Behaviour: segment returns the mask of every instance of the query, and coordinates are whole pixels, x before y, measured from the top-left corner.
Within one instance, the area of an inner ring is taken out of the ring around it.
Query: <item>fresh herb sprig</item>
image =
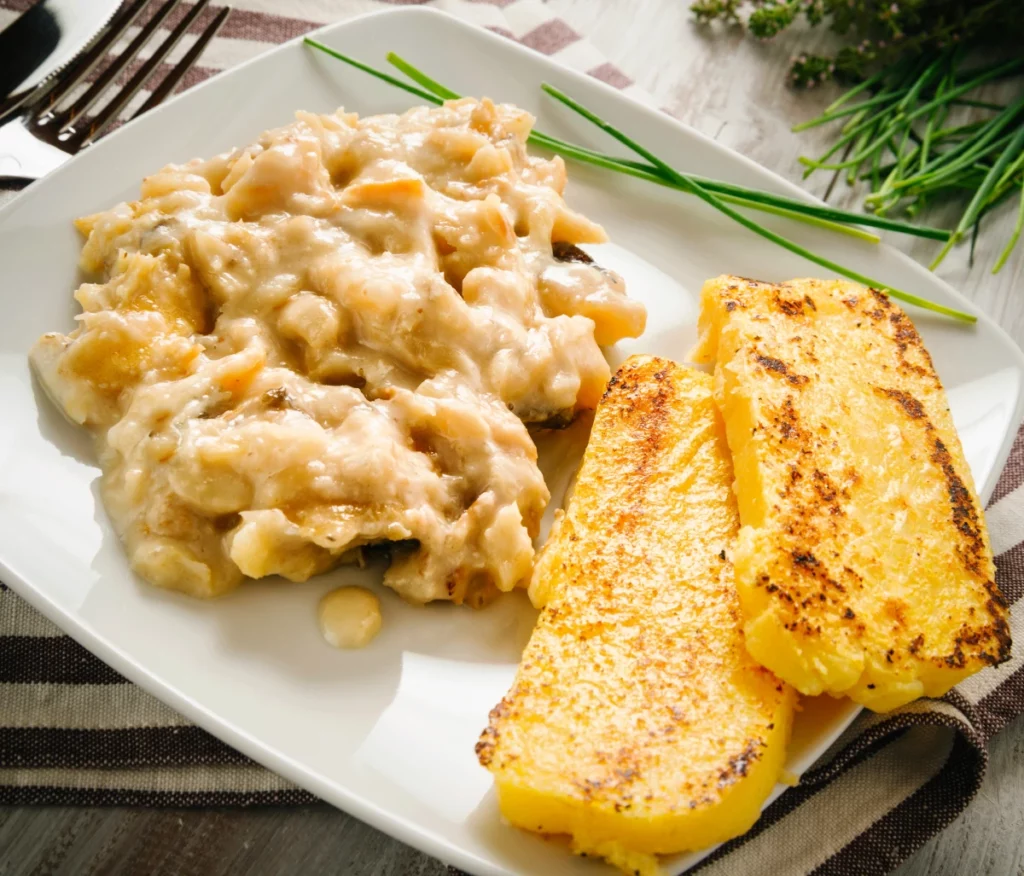
[[[1015,136],[1024,125],[1024,112],[1019,101],[1005,105],[983,100],[971,92],[984,85],[1009,76],[1024,77],[1024,60],[1019,49],[1024,36],[1021,0],[692,0],[691,9],[698,21],[745,25],[752,35],[763,40],[772,39],[803,17],[809,25],[827,27],[839,36],[840,49],[831,55],[798,54],[790,59],[789,82],[809,88],[833,78],[852,87],[821,115],[795,127],[794,131],[831,123],[842,125],[830,149],[816,159],[804,158],[805,176],[820,170],[844,173],[848,185],[864,182],[871,188],[864,205],[878,216],[903,211],[911,220],[937,200],[957,199],[966,205],[956,229],[931,265],[937,267],[956,243],[970,236],[972,260],[981,220],[1010,197],[1019,196],[1018,221],[992,271],[1000,270],[1018,242],[1024,217],[1024,144]],[[978,57],[996,59],[978,67]]]
[[[856,82],[912,58],[930,56],[951,46],[979,46],[1016,49],[1024,37],[1024,18],[1021,14],[1020,0],[692,0],[691,9],[700,23],[720,21],[730,25],[744,24],[756,38],[769,41],[802,19],[812,26],[826,26],[840,37],[843,43],[833,55],[799,54],[791,59],[789,76],[793,84],[809,86],[834,78],[847,82]]]
[[[864,198],[867,209],[882,217],[900,209],[913,218],[929,203],[951,197],[967,201],[955,231],[930,265],[934,270],[956,244],[972,233],[972,250],[982,218],[1013,195],[1019,196],[1018,223],[992,269],[999,272],[1017,243],[1024,215],[1024,95],[1006,105],[971,99],[970,93],[985,84],[1024,73],[1024,57],[979,66],[968,66],[961,48],[947,50],[930,59],[913,59],[876,74],[846,94],[816,118],[795,127],[795,131],[842,120],[842,130],[830,149],[817,159],[801,158],[807,175],[818,170],[845,170],[848,185],[866,180],[871,192]],[[953,123],[951,119],[970,112],[983,117]],[[839,161],[829,159],[845,147],[847,154]],[[867,95],[857,102],[850,99],[857,95]]]
[[[535,131],[530,138],[536,145],[621,172],[648,178],[653,182],[679,189],[699,198],[743,226],[776,244],[821,266],[868,286],[885,290],[894,297],[928,310],[971,323],[977,321],[974,315],[935,303],[895,288],[835,263],[772,231],[733,209],[707,184],[724,185],[715,181],[705,181],[680,173],[587,109],[550,85],[544,84],[543,89],[610,134],[644,159],[646,164],[596,153]],[[457,97],[456,93],[432,79],[392,52],[388,60],[425,89],[417,88],[332,49],[308,37],[306,43],[365,72],[435,104]],[[769,194],[732,186],[745,194],[764,195]],[[793,207],[803,209],[809,205],[792,200]]]

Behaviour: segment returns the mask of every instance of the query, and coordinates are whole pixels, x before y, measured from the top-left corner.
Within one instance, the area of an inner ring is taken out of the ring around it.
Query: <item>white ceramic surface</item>
[[[230,744],[326,800],[424,851],[476,874],[597,874],[602,867],[500,823],[488,773],[477,765],[472,747],[491,707],[506,690],[535,615],[521,593],[480,612],[440,604],[419,610],[382,591],[385,630],[369,648],[358,653],[337,652],[321,641],[316,624],[317,598],[340,582],[371,580],[379,591],[380,570],[345,569],[302,585],[257,581],[212,604],[146,587],[132,576],[96,496],[97,471],[87,436],[64,422],[31,379],[25,355],[39,333],[72,325],[79,242],[71,219],[136,196],[141,177],[165,164],[246,144],[265,128],[286,123],[297,108],[327,112],[341,105],[364,114],[405,109],[413,98],[294,42],[216,78],[119,131],[26,191],[0,215],[0,578],[109,664]],[[515,102],[537,114],[540,129],[609,150],[608,140],[541,93],[539,83],[550,80],[687,171],[794,194],[795,187],[667,117],[510,42],[427,9],[403,9],[358,19],[320,31],[321,41],[382,67],[387,50],[397,51],[455,90]],[[615,243],[591,250],[601,263],[620,271],[650,312],[648,332],[613,355],[644,351],[680,358],[695,339],[696,296],[704,279],[724,271],[776,281],[820,271],[751,235],[685,196],[597,170],[573,167],[568,201],[605,225]],[[990,494],[1022,414],[1023,357],[1007,336],[984,316],[974,328],[913,312],[946,386],[971,466],[984,495]],[[780,230],[870,275],[966,310],[973,305],[896,251],[778,221]],[[799,773],[843,730],[856,710],[836,703],[804,719],[793,748],[790,768]],[[577,428],[543,446],[544,465],[557,500],[568,482],[582,435]],[[670,873],[695,861],[692,857],[669,862]]]

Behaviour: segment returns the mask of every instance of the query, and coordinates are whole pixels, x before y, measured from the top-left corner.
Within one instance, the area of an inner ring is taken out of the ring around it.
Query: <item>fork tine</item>
[[[110,50],[132,25],[151,0],[137,0],[119,13],[93,43],[66,68],[54,76],[52,81],[43,83],[40,91],[32,96],[30,106],[41,107],[45,99],[46,107],[52,107],[65,96],[103,60]]]
[[[62,130],[68,128],[75,119],[90,108],[101,96],[111,83],[136,56],[175,7],[179,4],[180,0],[167,0],[140,31],[125,50],[113,60],[87,91],[65,110],[55,115],[54,123]]]
[[[0,104],[0,123],[4,122],[17,111],[25,112],[30,125],[37,126],[48,123],[52,118],[51,109],[86,76],[106,55],[114,44],[132,24],[151,0],[136,0],[133,4],[114,16],[85,49],[63,69],[48,77],[26,92],[12,95]]]
[[[116,96],[85,126],[65,142],[75,152],[98,137],[107,126],[114,121],[135,94],[148,80],[159,65],[184,35],[190,26],[208,5],[209,0],[198,0],[187,14]]]
[[[205,30],[177,65],[172,69],[139,110],[131,116],[132,120],[142,115],[161,103],[174,89],[182,78],[196,62],[208,44],[221,28],[231,11],[231,7],[223,7],[212,22]]]

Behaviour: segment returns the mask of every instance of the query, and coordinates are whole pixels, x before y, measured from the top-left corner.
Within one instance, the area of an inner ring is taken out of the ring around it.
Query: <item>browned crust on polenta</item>
[[[731,471],[725,463],[722,424],[713,418],[710,377],[697,384],[682,366],[652,356],[626,361],[606,387],[573,501],[539,562],[561,587],[545,606],[510,691],[493,710],[475,748],[479,762],[499,776],[530,774],[544,788],[556,787],[561,800],[585,804],[592,812],[625,813],[637,819],[713,806],[776,755],[767,742],[786,715],[776,710],[793,695],[769,670],[755,664],[742,646],[742,619],[733,584],[730,554],[738,521],[730,495]],[[692,520],[680,542],[672,541],[673,518],[658,517],[666,486],[686,483],[686,468],[696,457],[694,478],[713,485],[718,504],[699,491],[695,501],[712,507],[704,527]],[[719,664],[708,660],[709,651],[735,661],[743,681],[731,674],[719,687],[749,685],[758,692],[756,707],[747,699],[730,705],[730,714],[746,716],[738,725],[705,717],[709,707],[716,716],[723,703],[710,704],[704,686]],[[694,768],[665,772],[664,757],[676,757],[695,730],[704,743]],[[564,766],[536,741],[567,729],[584,754],[566,750]],[[678,572],[677,555],[663,547],[679,543],[698,557],[693,593]],[[690,404],[701,406],[700,426],[684,431],[679,424]],[[714,618],[713,632],[697,620],[681,621],[694,599],[701,619]],[[598,699],[590,692],[595,684],[573,682],[577,668],[584,679],[601,679]],[[562,655],[572,655],[571,671],[563,672]]]
[[[670,362],[654,358],[658,370],[650,374],[627,361],[610,379],[601,402],[616,407],[630,420],[631,443],[634,449],[628,459],[636,474],[633,484],[633,491],[640,494],[645,488],[645,479],[651,464],[662,450],[669,416],[668,406],[673,396],[672,382],[668,378]],[[627,508],[619,519],[620,525],[636,526],[635,509]],[[655,383],[657,388],[653,395],[644,387],[645,383]]]
[[[875,386],[876,391],[894,401],[924,432],[933,449],[929,460],[941,470],[946,482],[952,522],[958,537],[956,551],[967,571],[974,575],[984,575],[983,566],[988,550],[983,533],[983,522],[972,494],[956,470],[950,453],[938,435],[921,402],[905,391]],[[964,628],[955,640],[953,653],[932,657],[934,662],[958,669],[963,668],[968,662],[962,646],[970,646],[978,658],[991,665],[996,665],[1010,658],[1011,636],[1005,613],[1008,605],[994,580],[986,579],[985,586],[990,596],[985,606],[992,623],[980,627]],[[923,637],[918,637],[919,641],[918,648],[923,644]]]
[[[917,433],[918,464],[932,467],[945,485],[956,561],[965,577],[974,579],[989,595],[952,641],[928,642],[922,632],[907,629],[907,608],[892,599],[888,615],[905,646],[890,648],[882,656],[886,663],[897,663],[905,653],[944,668],[963,670],[973,661],[995,666],[1009,658],[1011,644],[1006,602],[994,580],[980,503],[963,477],[921,399],[902,387],[917,385],[930,393],[943,388],[931,358],[910,318],[882,291],[822,281],[773,284],[736,277],[722,277],[716,290],[726,314],[742,311],[748,327],[739,355],[748,356],[767,376],[787,383],[785,395],[776,395],[754,429],[759,441],[774,443],[776,457],[789,457],[788,474],[779,494],[784,506],[774,505],[790,549],[778,580],[764,574],[753,582],[775,599],[784,628],[812,639],[829,634],[820,621],[824,605],[860,635],[866,629],[846,597],[866,586],[856,571],[840,563],[838,553],[822,553],[822,542],[845,531],[849,491],[862,475],[851,467],[840,474],[819,471],[814,462],[838,447],[838,436],[828,427],[805,420],[801,413],[806,393],[816,391],[816,351],[810,345],[814,324],[823,310],[838,305],[857,329],[868,328],[877,333],[876,350],[885,354],[879,384],[871,389],[891,402]],[[773,331],[763,339],[756,320],[776,318]]]

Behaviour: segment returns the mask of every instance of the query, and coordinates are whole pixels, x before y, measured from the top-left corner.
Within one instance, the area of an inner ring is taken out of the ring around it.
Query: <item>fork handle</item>
[[[0,126],[0,181],[7,182],[19,180],[24,181],[32,181],[40,178],[66,162],[71,156],[67,153],[36,138],[26,128],[19,117]]]

